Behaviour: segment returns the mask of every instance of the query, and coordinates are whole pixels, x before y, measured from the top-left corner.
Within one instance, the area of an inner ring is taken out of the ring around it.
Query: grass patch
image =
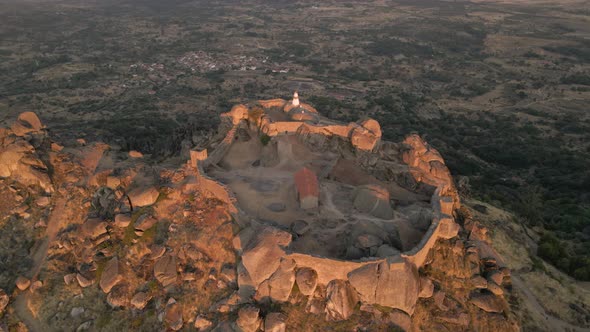
[[[543,260],[536,256],[532,256],[532,254],[530,257],[533,265],[532,266],[533,271],[541,271],[546,272],[547,270],[544,264]]]
[[[395,309],[388,307],[383,306],[376,304],[374,304],[373,307],[378,310],[382,313],[385,314],[389,314],[395,310]]]
[[[265,134],[264,134],[260,136],[260,140],[261,142],[264,146],[268,145],[269,141],[270,143],[271,137],[269,135]]]
[[[138,238],[138,237],[135,233],[134,222],[132,221],[128,227],[125,230],[124,236],[122,242],[124,246],[128,246],[132,245],[134,240]]]
[[[160,191],[158,198],[157,198],[155,203],[158,203],[167,199],[168,198],[168,194],[166,193],[161,193]]]
[[[146,212],[147,208],[140,208],[132,213],[131,217],[131,221],[127,228],[125,229],[124,236],[122,242],[124,246],[128,246],[132,245],[134,240],[138,238],[139,237],[135,234],[135,230],[134,225],[138,218]]]
[[[153,279],[147,283],[147,287],[151,294],[158,292],[159,286],[157,280]]]
[[[145,231],[141,237],[140,240],[146,242],[153,242],[154,238],[155,239],[157,228],[157,224],[153,226]]]
[[[101,329],[107,326],[108,324],[111,320],[111,316],[107,311],[106,314],[101,315],[95,319],[95,326],[97,329]]]
[[[97,262],[96,277],[97,280],[101,280],[100,279],[104,270],[107,262],[106,260],[102,260]]]

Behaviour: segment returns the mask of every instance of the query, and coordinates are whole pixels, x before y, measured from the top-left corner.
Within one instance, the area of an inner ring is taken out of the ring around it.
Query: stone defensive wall
[[[431,198],[431,204],[433,211],[433,219],[429,228],[418,245],[409,251],[401,255],[406,258],[418,267],[423,266],[428,253],[435,243],[438,238],[448,239],[456,236],[459,230],[459,226],[454,220],[453,211],[460,207],[459,197],[454,185],[451,175],[442,158],[439,152],[432,148],[417,135],[409,135],[403,142],[410,148],[403,154],[403,160],[409,166],[411,174],[417,182],[426,184],[436,187]]]
[[[418,245],[400,255],[409,261],[418,268],[423,266],[428,253],[435,243],[438,238],[449,239],[454,237],[458,234],[459,226],[454,220],[453,211],[460,207],[459,202],[458,195],[454,187],[448,168],[442,177],[439,176],[440,172],[431,172],[429,167],[423,167],[431,163],[426,161],[433,155],[441,156],[437,151],[431,148],[417,135],[411,135],[403,142],[407,144],[412,148],[407,152],[411,157],[413,161],[415,159],[421,161],[414,166],[409,165],[411,172],[415,177],[416,181],[430,184],[434,183],[438,184],[431,198],[431,204],[433,212],[433,219],[429,228]],[[295,260],[299,260],[305,265],[311,265],[309,257],[302,257],[311,255],[297,254],[292,256]],[[325,260],[325,258],[316,258],[320,262]],[[358,267],[366,264],[359,263]],[[339,273],[331,271],[327,273]],[[423,152],[428,150],[428,154]],[[435,159],[439,161],[442,159]],[[328,260],[337,261],[333,259]],[[446,165],[442,164],[446,168]]]
[[[209,157],[206,150],[190,150],[190,160],[187,166],[194,171],[195,177],[193,183],[188,183],[188,188],[192,187],[191,184],[195,185],[196,188],[207,197],[217,199],[226,204],[229,212],[233,217],[238,213],[237,200],[232,191],[225,185],[207,176],[203,169],[203,162],[209,159]]]
[[[418,135],[411,135],[404,142],[410,149],[406,151],[407,157],[403,160],[412,160],[415,166],[408,165],[416,180],[424,183],[437,185],[431,198],[431,204],[434,214],[433,219],[429,228],[417,246],[399,255],[371,261],[361,262],[345,261],[320,257],[299,253],[289,253],[286,257],[294,260],[297,266],[311,268],[317,272],[318,283],[325,284],[337,279],[349,281],[352,286],[360,295],[363,302],[396,308],[412,314],[420,289],[420,283],[417,270],[424,265],[427,259],[429,251],[433,248],[438,239],[449,239],[458,235],[459,225],[454,221],[453,211],[459,207],[458,196],[449,173],[444,164],[437,164],[443,159],[437,151],[429,147]],[[441,165],[447,170],[441,173]]]
[[[326,135],[327,136],[337,136],[348,139],[354,129],[359,127],[359,124],[351,123],[347,125],[326,125],[322,126],[312,125],[302,122],[289,122],[285,121],[279,122],[271,122],[265,117],[261,122],[261,131],[266,134],[272,137],[282,134],[296,134],[304,128],[310,133]]]
[[[203,174],[199,174],[197,178],[197,183],[200,189],[204,191],[209,197],[217,199],[227,204],[230,214],[234,215],[238,213],[237,205],[236,204],[237,200],[231,191],[228,187],[214,180]]]
[[[320,134],[326,136],[337,136],[349,140],[353,146],[360,150],[371,151],[377,146],[381,138],[381,132],[379,124],[374,120],[370,119],[357,123],[350,123],[347,125],[336,125],[332,124],[326,125],[316,125],[305,122],[291,121],[272,121],[268,116],[263,116],[260,121],[259,127],[262,132],[267,135],[272,137],[285,134],[297,134],[304,132],[307,134]],[[287,104],[283,99],[274,99],[272,100],[262,100],[258,102],[263,108],[282,107],[283,111],[287,112],[293,108],[293,105]],[[301,107],[313,113],[318,113],[312,106],[306,104],[301,104]]]
[[[371,151],[377,146],[381,138],[381,132],[379,124],[374,120],[370,119],[357,123],[350,123],[347,125],[313,125],[305,122],[293,121],[282,121],[274,122],[267,116],[262,116],[258,125],[262,133],[272,137],[284,134],[297,134],[304,130],[306,133],[317,134],[328,136],[336,136],[350,140],[353,146],[360,150],[367,151]],[[247,106],[240,104],[235,106],[228,112],[221,115],[222,121],[226,127],[230,127],[222,144],[213,151],[207,161],[205,161],[205,165],[215,164],[221,160],[229,148],[233,140],[238,125],[249,118],[249,110]],[[263,108],[282,107],[284,112],[288,112],[291,105],[286,105],[286,101],[282,99],[274,99],[257,101]],[[317,110],[311,106],[306,104],[301,104],[301,107],[316,114]]]
[[[434,212],[431,225],[417,246],[410,250],[397,255],[385,258],[365,261],[348,261],[322,257],[290,251],[291,234],[269,226],[264,226],[252,235],[240,239],[243,250],[238,279],[240,290],[249,293],[256,299],[267,297],[279,301],[284,300],[284,294],[276,294],[271,291],[273,284],[294,282],[294,278],[287,277],[297,269],[308,268],[315,272],[318,284],[326,285],[339,280],[346,282],[353,288],[364,303],[381,305],[402,310],[410,315],[413,313],[421,287],[418,269],[424,265],[429,253],[438,239],[449,239],[457,236],[460,227],[454,220],[453,213],[459,206],[459,198],[449,171],[440,154],[426,143],[417,135],[410,135],[403,142],[407,149],[402,156],[417,184],[432,188],[431,205]],[[372,151],[379,142],[381,132],[378,123],[369,119],[361,124],[318,126],[302,122],[272,122],[264,116],[258,125],[270,136],[286,133],[299,135],[304,127],[308,132],[326,135],[333,135],[350,139],[355,147],[367,151]],[[226,123],[227,132],[224,139],[203,162],[203,166],[219,162],[233,141],[237,127],[248,118],[248,108],[243,105],[237,105],[229,112],[222,115],[222,122]],[[235,199],[228,188],[201,174],[201,184],[221,200],[235,207]],[[360,126],[366,136],[369,131],[369,138],[361,142],[361,146],[355,145],[352,141]],[[285,100],[280,99],[258,102],[264,107],[284,107]],[[377,141],[370,140],[377,135]]]

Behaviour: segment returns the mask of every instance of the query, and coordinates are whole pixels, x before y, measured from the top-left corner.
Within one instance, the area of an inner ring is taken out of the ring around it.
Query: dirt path
[[[40,244],[32,255],[33,265],[28,275],[32,281],[37,280],[39,274],[46,260],[48,249],[57,236],[58,232],[62,227],[62,222],[64,214],[66,200],[62,197],[57,197],[55,205],[48,222],[44,239],[39,239]],[[18,295],[13,305],[17,315],[26,325],[32,332],[51,330],[37,319],[28,306],[30,300],[31,290],[26,290]]]
[[[323,208],[327,211],[329,211],[335,215],[335,218],[344,219],[346,219],[346,216],[335,206],[333,202],[332,193],[330,189],[323,186],[320,187],[320,188],[325,198],[324,202],[323,203]]]
[[[520,278],[513,273],[512,276],[512,281],[516,289],[522,293],[522,299],[529,303],[530,307],[532,308],[545,319],[546,326],[548,329],[548,331],[561,331],[582,332],[586,332],[590,330],[583,328],[575,326],[556,317],[546,312],[542,305],[538,301],[532,292]]]
[[[18,296],[13,304],[13,308],[14,308],[17,315],[20,319],[27,327],[31,332],[50,331],[48,327],[43,325],[37,318],[33,316],[32,312],[28,308],[29,296],[29,292],[27,291],[22,293]]]
[[[279,136],[277,139],[278,143],[278,147],[279,163],[275,168],[279,169],[283,169],[287,164],[292,164],[295,159],[293,153],[292,144],[290,144],[288,136]]]
[[[65,205],[66,201],[63,197],[58,197],[55,204],[47,225],[46,232],[46,236],[43,241],[43,245],[40,245],[38,249],[33,256],[34,262],[31,275],[31,279],[36,279],[44,263],[47,256],[47,252],[50,245],[55,239],[59,231],[62,227],[62,221],[65,215]]]

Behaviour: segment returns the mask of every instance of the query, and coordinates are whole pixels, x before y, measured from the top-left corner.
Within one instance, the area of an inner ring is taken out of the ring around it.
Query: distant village
[[[271,64],[268,57],[257,57],[241,55],[219,54],[213,55],[209,53],[201,51],[187,53],[178,59],[178,63],[183,66],[190,69],[191,72],[207,72],[221,70],[235,70],[239,71],[262,70],[270,70],[274,73],[288,73],[290,69],[287,65],[281,65]]]
[[[176,60],[176,64],[181,68],[187,69],[193,73],[205,73],[223,70],[242,71],[269,70],[273,73],[288,73],[295,68],[291,64],[281,64],[271,63],[268,57],[257,57],[241,55],[217,54],[213,55],[203,51],[194,51],[186,54]],[[129,69],[134,72],[160,73],[166,70],[165,64],[161,63],[148,63],[138,62],[129,66]]]
[[[172,64],[167,66],[163,63],[149,63],[137,62],[129,66],[129,71],[132,76],[132,80],[125,83],[122,87],[127,88],[140,85],[147,81],[160,84],[169,84],[171,80],[175,78],[179,75],[189,73],[200,74],[222,71],[260,71],[277,74],[281,73],[285,74],[296,70],[297,65],[289,63],[285,63],[279,64],[270,62],[269,57],[258,57],[242,55],[220,54],[215,54],[202,51],[194,51],[185,54],[175,60]]]

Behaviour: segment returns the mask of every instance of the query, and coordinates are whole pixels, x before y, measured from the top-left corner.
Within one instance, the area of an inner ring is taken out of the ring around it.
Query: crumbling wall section
[[[190,192],[198,191],[207,198],[214,198],[226,204],[230,214],[235,217],[238,213],[237,200],[232,191],[225,185],[207,176],[202,167],[202,162],[198,161],[196,165],[193,165],[192,162],[187,163],[187,169],[191,171],[194,175],[194,177],[189,177],[187,183],[185,183],[185,191],[192,191]]]

